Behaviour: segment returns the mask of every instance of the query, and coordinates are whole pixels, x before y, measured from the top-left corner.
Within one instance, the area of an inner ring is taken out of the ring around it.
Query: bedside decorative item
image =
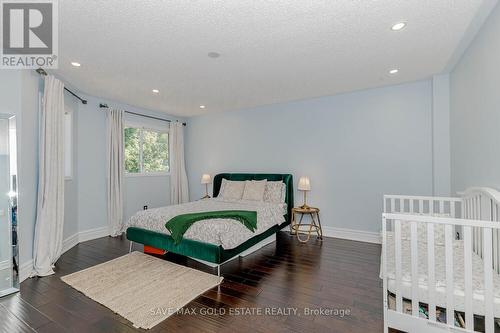
[[[210,174],[203,174],[201,180],[201,184],[204,184],[206,188],[206,193],[204,197],[202,199],[210,198],[210,195],[208,193],[208,184],[212,183],[211,182],[211,178]]]
[[[311,190],[311,188],[310,181],[308,177],[300,177],[298,184],[298,190],[303,191],[304,193],[304,204],[299,208],[306,209],[310,207],[306,204],[306,196],[307,192]]]
[[[307,206],[307,208],[299,207],[294,207],[292,210],[292,218],[290,226],[290,231],[292,235],[296,235],[298,241],[302,243],[306,243],[310,238],[312,233],[316,232],[318,240],[322,240],[322,230],[319,213],[319,208],[311,207]],[[303,224],[302,222],[304,215],[309,215],[312,222]],[[303,239],[300,235],[301,233],[307,235],[307,238]],[[296,215],[300,213],[300,218],[297,224]]]

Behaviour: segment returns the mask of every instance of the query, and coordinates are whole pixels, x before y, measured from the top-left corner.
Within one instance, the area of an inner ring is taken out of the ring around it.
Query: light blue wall
[[[106,132],[105,113],[99,109],[97,100],[84,97],[89,99],[88,105],[78,103],[77,143],[75,143],[77,147],[78,191],[78,204],[70,203],[78,207],[78,220],[79,230],[82,231],[106,226],[107,221],[106,200]]]
[[[432,82],[433,105],[432,120],[433,160],[433,195],[438,196],[450,196],[451,189],[450,160],[450,126],[449,122],[450,116],[450,83],[448,74],[443,74],[434,76]]]
[[[77,132],[78,120],[78,101],[69,94],[65,94],[65,111],[72,112],[73,130],[73,143],[71,152],[66,152],[64,154],[71,153],[73,162],[72,175],[71,179],[65,179],[65,203],[64,218],[63,239],[66,239],[79,231],[78,220],[78,165],[78,150],[77,139],[78,130]]]
[[[184,121],[184,119],[172,117],[165,114],[95,97],[85,96],[88,101],[87,106],[79,103],[78,110],[77,134],[78,166],[78,216],[79,230],[84,231],[107,226],[106,185],[106,119],[104,110],[98,107],[100,103],[105,103],[112,107],[148,115],[164,118]],[[162,206],[169,204],[170,189],[169,184],[169,176],[157,176],[153,177],[126,177],[124,183],[124,218],[126,219],[147,205],[151,208]],[[67,205],[75,205],[68,201]]]
[[[500,67],[500,6],[497,6],[492,13],[456,67],[451,74],[451,115],[450,119],[451,137],[451,163],[452,191],[460,191],[470,186],[487,186],[500,189]]]
[[[107,226],[106,217],[105,130],[105,114],[99,107],[99,102],[105,102],[112,106],[136,112],[170,118],[168,115],[138,108],[107,100],[86,96],[89,101],[87,106],[82,104],[66,93],[65,98],[65,107],[73,111],[74,134],[73,151],[73,179],[65,181],[65,212],[64,239],[78,232]],[[18,132],[19,216],[20,257],[21,264],[28,262],[32,257],[38,181],[38,126],[39,116],[38,112],[39,96],[43,85],[38,75],[33,71],[23,70],[17,71],[3,69],[0,73],[0,112],[17,115]],[[138,177],[125,179],[125,215],[129,216],[146,205],[153,207],[165,205],[169,202],[169,176],[163,177]]]
[[[322,209],[322,221],[326,226],[373,231],[379,231],[381,223],[382,195],[387,193],[425,195],[432,194],[432,175],[433,171],[432,154],[432,81],[414,83],[309,100],[261,107],[255,109],[212,114],[189,119],[186,141],[186,155],[192,200],[203,196],[204,189],[200,182],[201,173],[238,172],[275,172],[292,173],[297,181],[301,175],[310,176],[312,184],[310,203]],[[296,205],[303,199],[297,192]]]

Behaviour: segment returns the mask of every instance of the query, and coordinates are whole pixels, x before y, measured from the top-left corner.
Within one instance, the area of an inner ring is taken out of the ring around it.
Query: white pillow
[[[222,192],[218,195],[220,196],[224,199],[235,200],[241,200],[242,198],[245,186],[245,182],[243,181],[229,181],[225,179],[222,180],[222,186],[221,184]]]
[[[266,189],[264,193],[264,202],[279,203],[283,203],[285,202],[286,192],[286,184],[281,181],[268,181],[266,185]]]
[[[248,181],[249,180],[245,181],[245,186],[243,194],[243,200],[259,201],[263,201],[265,189],[266,189],[267,180],[255,181],[256,180]]]

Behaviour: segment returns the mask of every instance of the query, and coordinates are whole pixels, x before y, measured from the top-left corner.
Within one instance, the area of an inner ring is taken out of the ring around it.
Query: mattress
[[[453,246],[454,270],[454,296],[455,310],[460,311],[465,311],[464,274],[464,249],[462,240],[454,240]],[[485,311],[484,304],[484,265],[481,257],[472,252],[473,305],[474,313],[478,315],[484,315]],[[437,242],[435,245],[435,273],[436,289],[435,296],[436,306],[446,308],[446,278],[445,249],[444,244]],[[419,235],[418,249],[419,297],[419,302],[428,303],[427,243],[424,242],[425,236]],[[412,295],[411,284],[411,240],[402,238],[402,297],[410,300]],[[394,236],[392,232],[387,232],[387,285],[390,292],[395,293],[395,247]],[[492,270],[493,274],[494,306],[494,316],[500,319],[500,276]],[[380,277],[382,278],[383,274],[383,265],[381,269]]]
[[[164,234],[169,235],[168,231],[165,227],[166,222],[177,215],[191,213],[211,211],[230,210],[248,210],[257,212],[257,228],[255,232],[250,231],[244,225],[237,221],[229,219],[209,219],[197,222],[190,227],[184,235],[184,239],[188,239],[221,246],[225,249],[231,249],[236,247],[258,234],[262,233],[272,227],[283,223],[285,220],[284,216],[287,212],[287,208],[286,204],[239,200],[235,201],[231,200],[225,200],[218,198],[210,198],[178,205],[175,205],[141,211],[132,216],[126,223],[124,230],[130,227],[140,228]]]

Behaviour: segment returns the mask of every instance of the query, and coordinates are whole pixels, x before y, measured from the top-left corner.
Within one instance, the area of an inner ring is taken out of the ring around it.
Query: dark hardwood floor
[[[225,309],[227,314],[229,308],[297,308],[298,315],[240,315],[173,315],[149,331],[152,332],[355,332],[383,332],[382,288],[379,277],[380,245],[329,238],[325,238],[323,242],[313,240],[306,244],[301,244],[284,232],[279,232],[276,244],[271,244],[241,260],[235,260],[221,267],[224,279],[219,292],[217,287],[205,293],[186,306],[207,312],[213,309]],[[56,274],[48,277],[28,279],[21,284],[21,293],[0,299],[0,332],[123,332],[144,331],[133,328],[130,322],[61,282],[60,277],[115,258],[128,252],[128,240],[106,237],[79,244],[64,254],[57,263]],[[303,312],[305,308],[347,309],[351,312],[343,317],[331,315],[306,316]],[[210,272],[213,270],[190,259],[167,254],[166,259]],[[136,243],[133,250],[143,250]]]

